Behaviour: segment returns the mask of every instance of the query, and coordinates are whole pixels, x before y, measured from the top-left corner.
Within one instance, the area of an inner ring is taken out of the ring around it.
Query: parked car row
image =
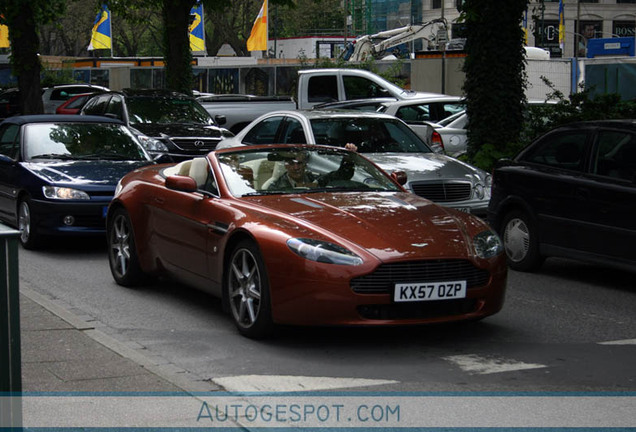
[[[492,175],[432,149],[416,131],[419,123],[466,120],[462,98],[431,97],[400,102],[383,100],[349,102],[358,110],[324,109],[277,111],[260,116],[235,136],[224,127],[221,113],[214,118],[193,98],[162,90],[99,91],[79,94],[60,109],[82,115],[13,116],[0,124],[0,220],[20,228],[23,247],[36,248],[46,236],[107,234],[109,263],[116,282],[127,287],[137,284],[165,274],[221,297],[241,334],[256,338],[268,335],[276,324],[325,325],[398,325],[478,319],[497,313],[503,305],[507,265],[519,271],[535,271],[546,257],[558,255],[636,270],[636,255],[630,246],[636,238],[636,121],[587,122],[559,128],[538,139],[513,159],[500,162]]]
[[[42,96],[43,108],[45,114],[55,114],[58,107],[78,95],[85,94],[91,94],[110,90],[106,87],[89,84],[70,84],[68,85],[60,85],[42,89]],[[0,119],[4,119],[10,117],[21,114],[21,109],[19,103],[19,97],[20,93],[18,88],[10,88],[0,92]],[[59,114],[69,114],[69,112],[59,112]]]

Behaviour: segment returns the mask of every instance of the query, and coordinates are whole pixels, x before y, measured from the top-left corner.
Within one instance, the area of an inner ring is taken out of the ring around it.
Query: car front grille
[[[220,138],[211,139],[209,138],[202,138],[198,137],[192,138],[189,137],[185,138],[171,138],[172,143],[176,146],[181,150],[186,151],[210,151],[215,149],[218,144],[221,140]]]
[[[431,182],[412,183],[411,187],[414,193],[417,195],[435,202],[455,202],[467,200],[471,199],[471,191],[472,187],[469,182],[449,182],[429,183]]]
[[[353,291],[359,294],[387,294],[391,293],[396,283],[413,283],[436,282],[467,280],[467,289],[469,289],[486,285],[490,279],[490,273],[486,270],[475,267],[471,262],[464,260],[424,260],[380,265],[373,273],[352,279],[350,284]]]

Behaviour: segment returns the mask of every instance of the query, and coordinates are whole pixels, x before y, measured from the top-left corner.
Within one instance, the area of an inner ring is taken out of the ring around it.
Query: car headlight
[[[147,151],[155,153],[160,152],[168,152],[168,149],[166,145],[160,141],[145,135],[139,135],[138,138],[141,143]]]
[[[485,188],[483,184],[479,183],[477,183],[474,187],[475,196],[479,199],[483,199],[485,196]]]
[[[492,175],[486,175],[483,179],[483,183],[481,180],[473,187],[475,195],[478,199],[490,199],[491,194],[492,182]]]
[[[313,261],[324,263],[348,265],[359,265],[363,263],[362,259],[352,252],[342,247],[335,244],[323,241],[310,239],[298,238],[290,238],[287,242],[288,247],[295,253],[304,258]]]
[[[495,232],[488,230],[489,231],[484,231],[476,235],[473,239],[473,243],[477,257],[486,259],[491,258],[503,252],[503,246],[501,240]]]
[[[68,200],[90,200],[89,196],[86,192],[70,188],[63,187],[49,186],[43,186],[42,190],[45,197],[49,199]]]

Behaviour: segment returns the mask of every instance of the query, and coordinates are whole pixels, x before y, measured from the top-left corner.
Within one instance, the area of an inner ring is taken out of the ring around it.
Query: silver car
[[[222,141],[218,148],[240,145],[265,144],[319,144],[343,147],[347,143],[354,143],[359,151],[387,172],[402,171],[406,172],[408,180],[405,186],[407,190],[443,205],[485,217],[490,197],[491,178],[488,173],[446,155],[434,153],[413,130],[401,120],[389,115],[378,113],[345,111],[306,111],[278,111],[261,116],[241,131],[237,136]]]

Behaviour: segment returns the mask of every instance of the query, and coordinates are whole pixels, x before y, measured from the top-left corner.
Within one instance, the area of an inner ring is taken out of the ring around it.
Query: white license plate
[[[466,298],[466,280],[462,281],[433,282],[423,283],[405,283],[395,284],[393,301],[397,302],[406,302],[429,301],[462,298]]]

